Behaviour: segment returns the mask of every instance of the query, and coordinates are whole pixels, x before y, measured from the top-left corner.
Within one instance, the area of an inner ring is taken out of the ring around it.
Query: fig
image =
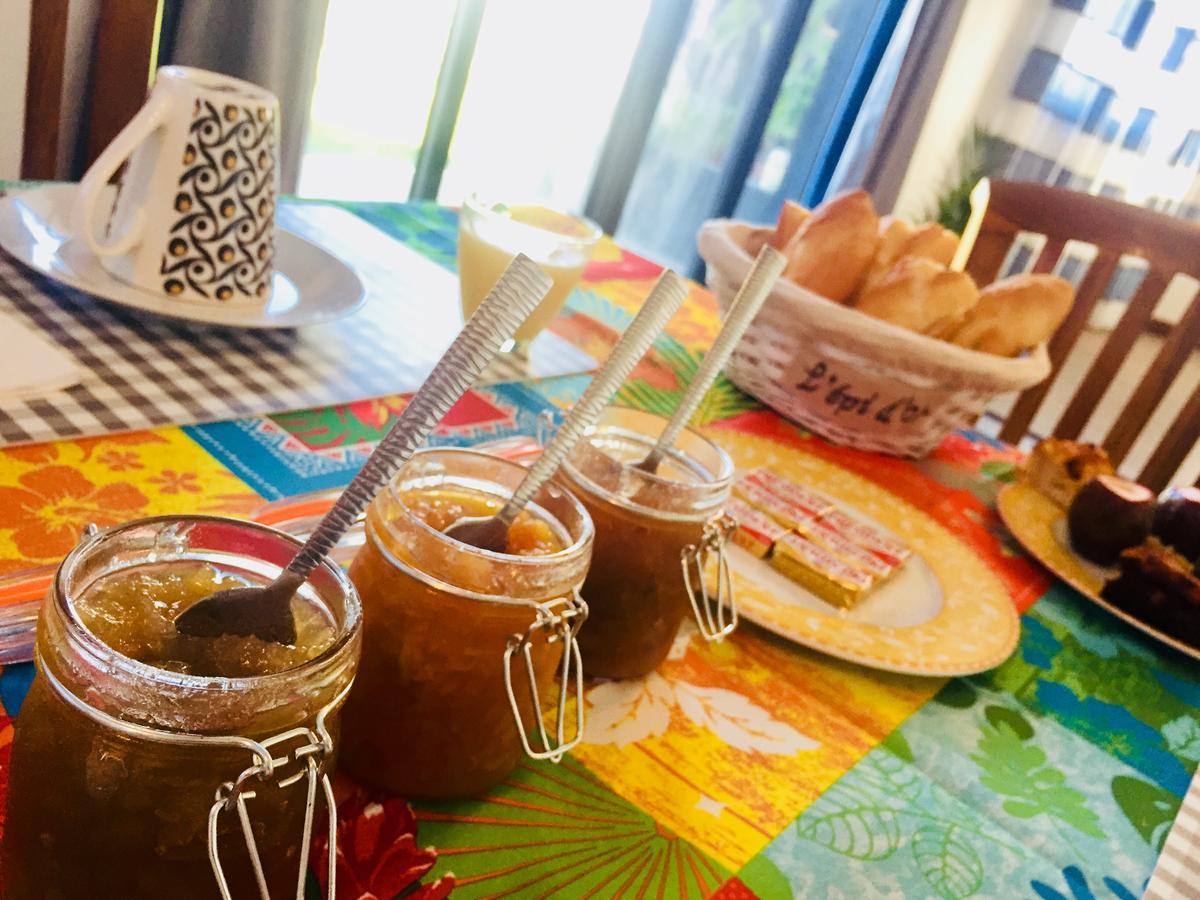
[[[1071,545],[1079,555],[1092,562],[1107,566],[1115,564],[1121,552],[1144,542],[1149,535],[1154,519],[1156,506],[1154,494],[1146,487],[1114,475],[1099,475],[1084,485],[1076,495],[1068,511],[1067,523]]]
[[[1200,487],[1173,488],[1159,504],[1154,517],[1152,532],[1163,544],[1171,547],[1182,556],[1193,562],[1200,561]]]

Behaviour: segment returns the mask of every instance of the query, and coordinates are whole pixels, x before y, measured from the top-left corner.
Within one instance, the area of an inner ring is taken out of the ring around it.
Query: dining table
[[[904,459],[838,446],[775,413],[721,378],[691,420],[740,465],[777,463],[799,473],[818,471],[846,503],[917,513],[982,565],[1021,617],[1012,655],[985,671],[956,678],[862,665],[794,642],[744,617],[728,640],[710,643],[686,623],[660,669],[642,679],[587,683],[585,740],[559,762],[526,759],[501,785],[471,800],[428,802],[384,794],[338,775],[338,897],[615,896],[660,897],[943,897],[1135,898],[1143,895],[1200,760],[1200,664],[1098,609],[1027,556],[997,518],[995,495],[1018,475],[1022,452],[974,430],[957,431],[923,459]],[[51,567],[75,545],[83,528],[160,514],[200,513],[259,518],[294,499],[344,487],[404,407],[407,393],[400,387],[339,403],[53,440],[9,440],[0,450],[0,579]],[[439,446],[491,445],[528,435],[569,408],[590,379],[586,370],[546,376],[533,372],[478,385],[455,406],[429,440]],[[605,237],[549,332],[585,359],[603,360],[662,268]],[[702,284],[691,284],[688,299],[617,396],[620,404],[668,416],[721,324],[717,304]],[[430,203],[304,202],[353,217],[357,227],[380,233],[444,273],[449,289],[418,302],[455,307],[457,211]],[[10,747],[35,666],[19,661],[0,671],[0,835]],[[7,281],[45,282],[0,253],[0,295]],[[222,330],[207,329],[204,339],[219,350]],[[380,267],[407,265],[400,256],[374,260]],[[311,897],[325,876],[313,869]]]

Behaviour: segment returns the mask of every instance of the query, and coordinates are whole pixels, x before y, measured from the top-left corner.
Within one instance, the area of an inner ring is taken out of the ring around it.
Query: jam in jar
[[[592,564],[582,590],[590,617],[579,638],[587,675],[614,678],[640,677],[652,671],[666,658],[680,624],[692,607],[684,570],[685,550],[710,546],[720,552],[720,534],[714,531],[730,491],[734,465],[726,453],[693,429],[684,429],[654,475],[634,468],[652,449],[667,420],[653,414],[617,407],[607,409],[587,440],[579,443],[561,469],[559,479],[580,499],[591,517],[596,531]],[[692,576],[698,592],[702,576]]]
[[[142,520],[86,536],[62,563],[41,613],[36,648],[37,674],[15,725],[3,852],[6,897],[10,900],[57,897],[212,898],[219,896],[208,844],[209,821],[219,790],[231,801],[217,817],[217,852],[228,891],[235,897],[258,897],[257,877],[236,808],[244,800],[270,897],[295,897],[307,807],[306,785],[332,768],[338,707],[353,678],[359,647],[360,608],[352,585],[334,564],[318,566],[292,602],[299,636],[294,646],[284,646],[249,637],[196,638],[177,634],[172,619],[187,606],[226,586],[269,583],[300,548],[296,539],[260,525],[217,518],[173,516]],[[232,792],[228,789],[256,765],[261,768]],[[270,778],[260,766],[272,757]],[[310,744],[314,749],[296,757],[294,751]]]
[[[576,597],[591,555],[592,525],[580,503],[558,485],[546,485],[510,529],[505,553],[484,551],[448,537],[442,530],[461,517],[495,514],[526,474],[519,464],[474,451],[441,449],[417,452],[373,502],[367,514],[367,540],[349,569],[364,608],[364,648],[359,673],[343,714],[342,763],[362,780],[411,797],[442,798],[478,794],[505,778],[526,751],[554,758],[578,736],[577,724],[560,722],[557,735],[544,735],[539,709],[557,707],[541,691],[578,689],[581,684],[574,635],[586,612]]]

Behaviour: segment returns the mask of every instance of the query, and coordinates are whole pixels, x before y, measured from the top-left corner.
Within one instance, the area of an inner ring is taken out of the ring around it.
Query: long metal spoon
[[[653,475],[690,418],[766,299],[786,264],[787,258],[769,246],[764,246],[760,251],[751,269],[734,299],[724,325],[709,350],[704,357],[671,418],[648,455],[632,467]]]
[[[403,463],[408,460],[450,408],[463,395],[550,288],[552,280],[525,255],[517,255],[365,463],[286,568],[269,584],[262,587],[242,587],[218,591],[189,607],[174,620],[181,634],[212,637],[224,634],[248,635],[283,644],[294,644],[297,635],[290,600],[318,564],[327,556],[357,517]]]
[[[671,270],[665,270],[635,318],[614,347],[607,360],[565,419],[556,434],[500,511],[493,516],[459,518],[445,530],[445,534],[464,543],[489,551],[502,552],[506,549],[509,528],[517,516],[554,472],[584,433],[594,422],[687,295],[687,288],[682,279]]]

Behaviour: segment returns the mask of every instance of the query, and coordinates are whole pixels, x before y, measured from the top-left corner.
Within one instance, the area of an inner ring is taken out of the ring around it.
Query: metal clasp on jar
[[[243,771],[235,781],[223,783],[218,790],[208,818],[208,848],[210,860],[222,900],[232,900],[220,858],[218,845],[219,825],[222,814],[236,811],[246,844],[248,855],[262,900],[271,900],[252,827],[247,802],[255,797],[254,784],[274,782],[282,789],[306,780],[306,802],[295,900],[303,900],[319,781],[325,801],[328,821],[327,897],[331,900],[336,897],[337,808],[329,776],[320,772],[320,764],[333,753],[333,740],[326,726],[326,717],[340,700],[319,712],[313,728],[297,727],[253,744],[254,764]],[[274,756],[275,749],[290,743],[294,745],[279,756]]]
[[[584,730],[584,685],[581,655],[576,636],[588,613],[587,605],[576,589],[572,595],[538,605],[535,619],[523,634],[512,634],[508,640],[503,659],[505,685],[517,729],[527,756],[536,759],[548,759],[556,763],[581,741]],[[532,658],[532,640],[541,631],[549,632],[548,643],[562,643],[562,657],[555,727],[555,741],[551,743],[545,725],[545,716]],[[513,656],[520,656],[523,661],[528,688],[532,699],[537,730],[542,749],[534,750],[513,685]],[[573,679],[576,704],[574,733],[570,740],[566,738],[567,701],[572,690]]]
[[[738,620],[736,601],[725,547],[738,526],[733,518],[724,513],[706,523],[700,541],[683,548],[681,552],[682,574],[698,628],[702,636],[709,641],[719,642],[735,630]],[[712,553],[716,553],[716,571],[715,594],[710,594],[705,573]]]

